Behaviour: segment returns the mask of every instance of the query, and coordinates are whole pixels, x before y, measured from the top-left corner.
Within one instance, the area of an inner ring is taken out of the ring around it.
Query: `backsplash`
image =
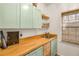
[[[10,31],[8,32],[13,31],[11,32],[15,31],[19,31],[20,34],[19,35],[19,38],[21,38],[33,36],[45,33],[47,30],[43,29],[3,29],[3,31],[6,39],[6,34],[7,36],[6,32]],[[21,35],[22,33],[22,36],[20,36]]]
[[[45,30],[41,29],[28,29],[26,30],[20,30],[20,35],[22,32],[22,37],[19,38],[27,37],[32,36],[33,36],[41,34],[45,32]]]

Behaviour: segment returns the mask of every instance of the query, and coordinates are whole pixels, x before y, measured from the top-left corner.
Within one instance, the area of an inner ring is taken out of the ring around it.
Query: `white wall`
[[[43,12],[46,12],[44,13],[50,17],[49,21],[50,23],[49,32],[54,32],[58,34],[58,38],[60,39],[61,31],[61,19],[60,15],[61,17],[60,12],[60,8],[61,10],[60,5],[61,4],[53,3],[48,4],[50,3],[47,4],[47,3],[43,4],[39,4],[43,7],[42,10],[44,8]]]
[[[24,35],[21,37],[20,38],[33,36],[37,35],[42,34],[45,32],[43,29],[28,29],[24,30],[20,30],[20,34]]]
[[[58,48],[59,52],[60,55],[71,56],[79,56],[79,45],[76,45],[68,43],[63,42],[59,42]],[[77,9],[79,8],[79,4],[75,3],[70,3],[72,4],[61,4],[61,9],[62,7],[61,12],[67,11],[70,10],[74,9],[72,10]]]
[[[61,8],[60,4],[54,3],[51,4],[47,5],[49,4],[45,5],[47,9],[47,14],[48,14],[50,18],[49,21],[50,23],[49,32],[55,32],[56,33],[58,37],[58,53],[60,51],[61,53],[62,51],[61,52],[60,49],[61,45],[59,48],[60,43],[59,42],[61,42],[61,32],[62,28],[61,17]]]
[[[57,33],[58,37],[58,53],[59,55],[70,56],[76,56],[74,55],[79,56],[79,45],[69,44],[71,43],[62,42],[62,34],[61,36],[62,32],[62,26],[61,13],[62,12],[70,10],[79,8],[79,4],[58,4],[54,3],[52,4],[46,4],[42,7],[47,7],[45,8],[46,14],[48,14],[50,16],[50,20],[48,21],[50,21],[50,25],[49,32],[53,32]]]
[[[63,3],[61,4],[62,10],[62,11],[66,11],[74,9],[72,10],[77,9],[79,8],[79,3]]]

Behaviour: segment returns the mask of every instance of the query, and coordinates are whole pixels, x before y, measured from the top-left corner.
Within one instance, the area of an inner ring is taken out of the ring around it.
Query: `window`
[[[79,10],[72,10],[74,11],[70,11],[63,13],[62,14],[63,23],[62,30],[62,41],[64,41],[74,43],[79,44]]]

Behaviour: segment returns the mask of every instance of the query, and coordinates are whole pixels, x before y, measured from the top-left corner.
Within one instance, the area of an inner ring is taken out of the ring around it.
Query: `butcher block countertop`
[[[6,48],[7,49],[1,49],[0,47],[0,56],[22,56],[27,54],[38,48],[42,46],[46,43],[50,41],[55,39],[57,36],[56,34],[52,33],[52,35],[55,35],[50,39],[43,38],[39,35],[37,36],[27,37],[29,38],[25,37],[27,38],[21,38],[19,42],[19,44],[12,45]]]

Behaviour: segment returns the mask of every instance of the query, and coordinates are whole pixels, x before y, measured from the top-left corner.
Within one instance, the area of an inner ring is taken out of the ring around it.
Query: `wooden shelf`
[[[47,20],[50,18],[46,15],[42,14],[42,19]]]

